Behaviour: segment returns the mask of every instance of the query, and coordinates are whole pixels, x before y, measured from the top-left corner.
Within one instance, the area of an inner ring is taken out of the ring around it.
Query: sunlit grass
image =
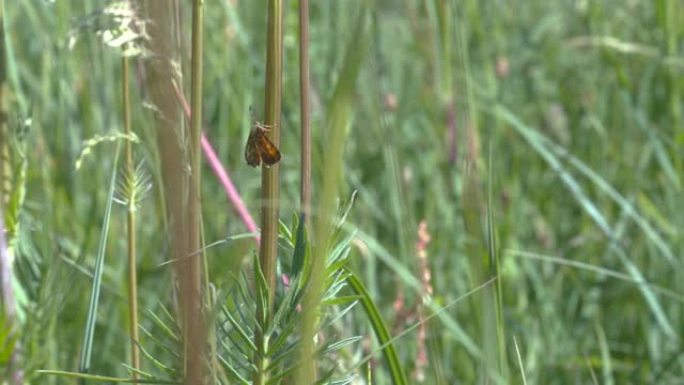
[[[679,1],[532,1],[516,4],[494,1],[366,2],[352,1],[310,2],[310,46],[312,154],[311,239],[330,236],[325,227],[355,192],[355,200],[339,232],[354,235],[345,268],[372,298],[374,322],[359,304],[315,336],[320,345],[354,340],[315,364],[382,385],[406,373],[409,383],[443,384],[462,383],[670,383],[682,376],[682,299],[684,295],[682,189],[684,126],[681,109],[684,24],[679,23],[684,7]],[[74,381],[34,370],[77,372],[97,258],[104,258],[99,308],[94,316],[90,374],[111,378],[131,378],[128,338],[126,298],[126,211],[117,205],[106,211],[116,145],[123,141],[120,52],[103,42],[102,31],[112,19],[97,13],[103,1],[4,1],[7,42],[7,121],[10,127],[32,120],[24,139],[25,176],[2,179],[2,193],[25,191],[19,217],[4,219],[19,230],[9,241],[14,254],[15,290],[22,370],[31,383],[58,384]],[[266,10],[261,2],[205,1],[202,109],[205,133],[253,218],[258,218],[262,202],[260,172],[244,164],[244,146],[250,127],[249,107],[265,112]],[[137,141],[132,149],[148,170],[154,191],[137,206],[136,217],[142,371],[158,378],[174,378],[178,355],[173,273],[168,262],[176,247],[165,235],[173,223],[166,221],[162,167],[175,154],[159,148],[141,61],[131,59],[131,125]],[[213,321],[238,310],[249,321],[248,302],[254,301],[253,238],[233,237],[246,231],[215,175],[206,167],[202,173],[202,221],[209,288],[205,306]],[[292,258],[300,196],[300,140],[297,2],[284,2],[280,185],[280,224],[275,302],[285,299]],[[221,381],[247,379],[246,369],[234,366],[246,352],[216,343],[215,377]],[[189,87],[190,6],[184,5],[181,22],[185,88]],[[2,161],[21,171],[19,148],[2,137]],[[419,226],[431,236],[425,251],[429,286],[418,254]],[[316,324],[315,305],[288,310]],[[354,43],[363,10],[368,11],[366,35]],[[108,243],[98,248],[104,223],[109,223]],[[380,346],[391,340],[392,356],[383,356]],[[424,339],[418,333],[419,319],[426,319]],[[359,64],[350,75],[349,54]],[[238,285],[237,270],[250,278]],[[376,332],[382,322],[391,336]],[[343,309],[326,305],[330,315]],[[461,299],[493,278],[492,283]],[[339,295],[355,296],[347,287]],[[368,367],[361,359],[376,357]],[[427,364],[417,358],[422,348]]]

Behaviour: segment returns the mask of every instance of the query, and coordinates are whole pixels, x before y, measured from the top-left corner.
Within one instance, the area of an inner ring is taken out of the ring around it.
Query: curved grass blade
[[[410,288],[420,295],[423,294],[421,283],[406,267],[374,238],[359,230],[358,238],[367,245],[370,250],[390,269]],[[441,309],[433,301],[429,301],[424,304],[435,312],[440,321],[453,335],[472,356],[478,358],[482,358],[482,351],[472,338],[461,326],[454,317],[439,311]]]
[[[610,225],[607,219],[586,194],[579,183],[561,163],[560,159],[549,150],[542,140],[543,136],[519,120],[515,114],[501,105],[496,105],[491,112],[494,116],[498,117],[512,126],[544,160],[558,176],[581,206],[610,241],[609,250],[616,254],[631,276],[637,281],[641,283],[647,282],[640,270],[629,258],[626,252],[618,241],[620,237]],[[640,290],[653,315],[664,332],[671,338],[679,338],[676,332],[652,289],[645,285],[638,285]]]
[[[86,380],[111,383],[124,383],[147,384],[178,384],[178,382],[159,379],[153,379],[145,380],[121,377],[104,376],[73,372],[54,370],[37,370],[36,373],[52,375],[70,378],[76,378],[82,381]]]
[[[640,214],[636,208],[607,181],[592,169],[585,163],[554,142],[542,136],[541,140],[551,148],[559,158],[565,159],[582,174],[595,184],[599,189],[603,191],[624,210],[625,214],[632,218],[641,229],[647,237],[660,252],[667,262],[676,267],[681,266],[681,264],[670,247],[658,232],[648,221],[645,217]]]
[[[389,369],[392,380],[395,385],[403,385],[408,384],[407,379],[399,360],[396,350],[391,342],[391,336],[389,331],[372,299],[360,280],[350,271],[346,268],[343,268],[349,273],[347,281],[356,294],[360,296],[360,301],[368,316],[379,343],[384,346],[382,352]]]
[[[378,349],[361,359],[355,368],[350,368],[350,369],[355,369],[368,362],[376,354],[377,350],[383,350],[419,327],[423,323],[427,322],[436,317],[438,317],[448,309],[465,299],[487,288],[497,280],[497,277],[493,277],[481,284],[456,298],[444,306],[438,307],[434,306],[434,311],[420,321],[416,322],[402,331],[402,332],[393,337],[386,342],[380,345]],[[493,379],[498,383],[502,383],[504,380],[497,374]],[[479,353],[475,358],[481,358],[483,354]]]

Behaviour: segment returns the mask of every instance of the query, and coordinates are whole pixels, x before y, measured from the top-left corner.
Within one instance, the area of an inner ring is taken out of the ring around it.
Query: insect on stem
[[[255,167],[259,166],[263,163],[265,167],[270,167],[280,161],[281,157],[281,153],[278,149],[265,134],[272,129],[272,126],[266,125],[256,120],[253,125],[245,147],[245,159],[248,165]],[[250,112],[253,117],[253,110],[250,106]]]

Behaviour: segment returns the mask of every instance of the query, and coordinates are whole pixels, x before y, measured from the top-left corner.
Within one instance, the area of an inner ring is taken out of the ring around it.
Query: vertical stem
[[[134,369],[140,369],[140,356],[138,347],[139,335],[138,331],[137,276],[136,267],[137,267],[136,244],[135,211],[136,207],[135,190],[135,171],[133,162],[132,145],[132,140],[126,140],[125,145],[125,167],[129,194],[128,198],[127,227],[128,281],[129,309],[129,321],[131,349],[131,364]],[[122,82],[123,104],[123,113],[124,131],[130,139],[132,133],[131,126],[130,97],[130,92],[129,88],[130,76],[128,59],[125,55],[122,59]],[[134,370],[133,375],[134,380],[138,378],[137,374]]]
[[[268,15],[266,75],[265,98],[265,124],[273,128],[269,132],[270,139],[276,146],[280,145],[281,102],[282,78],[282,27],[283,11],[282,0],[269,0]],[[268,307],[272,306],[275,281],[275,271],[277,252],[278,222],[279,214],[279,163],[269,168],[262,168],[262,239],[260,251],[260,265],[270,289],[268,297]]]
[[[336,210],[335,208],[340,182],[343,178],[342,171],[343,151],[347,133],[353,114],[353,96],[357,78],[361,65],[369,46],[367,31],[368,24],[366,7],[358,16],[353,36],[347,45],[344,62],[331,99],[326,125],[329,132],[326,142],[326,156],[321,163],[322,174],[320,198],[316,205],[316,220],[313,227],[313,244],[309,280],[302,302],[301,320],[299,325],[300,341],[298,348],[299,359],[295,374],[294,384],[315,384],[317,380],[316,345],[314,337],[317,330],[320,316],[320,300],[325,290],[327,253],[330,249]]]
[[[458,134],[456,116],[455,93],[453,80],[452,59],[452,10],[450,2],[443,0],[438,0],[436,3],[437,14],[439,18],[438,31],[441,62],[438,67],[440,71],[442,88],[439,90],[440,94],[440,99],[446,104],[446,128],[448,141],[446,150],[448,154],[449,164],[455,165],[458,158]]]
[[[268,299],[265,304],[257,300],[257,319],[261,322],[269,323],[271,316],[275,290],[275,274],[277,251],[279,208],[279,163],[268,168],[264,166],[262,170],[262,204],[261,217],[262,235],[260,247],[259,264],[266,281],[268,293],[264,296]],[[264,120],[266,125],[272,127],[268,133],[270,139],[276,146],[280,146],[281,98],[282,86],[283,0],[268,0],[268,7],[265,100],[264,106],[265,114]],[[265,354],[267,347],[267,339],[265,335],[266,325],[260,325],[255,337],[257,348],[257,352],[255,356],[255,371],[252,382],[256,385],[264,385],[268,380],[265,370],[268,364]]]
[[[196,364],[201,356],[192,354],[189,348],[196,342],[193,338],[198,331],[189,325],[195,318],[191,304],[198,304],[192,300],[198,297],[200,293],[190,289],[193,285],[193,276],[192,265],[200,259],[186,257],[197,251],[198,247],[193,248],[190,240],[198,237],[190,236],[193,228],[190,218],[192,206],[190,200],[190,176],[188,170],[195,174],[198,171],[191,159],[192,151],[187,145],[190,141],[188,130],[173,89],[183,84],[180,64],[179,9],[178,0],[166,1],[148,0],[143,3],[146,7],[146,17],[149,21],[148,26],[148,48],[151,54],[146,62],[147,84],[150,97],[150,102],[154,105],[163,189],[170,252],[169,259],[175,261],[174,267],[179,289],[179,316],[182,327],[183,354],[180,366],[185,369],[186,382],[197,380],[198,374],[192,371],[202,366]],[[195,118],[201,118],[201,109]]]
[[[267,43],[265,114],[265,123],[273,128],[269,132],[271,140],[276,146],[280,146],[281,100],[282,76],[282,0],[269,0]],[[275,281],[275,269],[277,253],[277,236],[279,212],[279,163],[271,167],[262,169],[262,241],[260,251],[260,262],[263,273],[270,289],[268,299],[269,310],[272,306]]]
[[[311,196],[311,139],[310,116],[310,93],[309,46],[309,0],[300,0],[299,8],[299,12],[300,64],[299,70],[300,74],[301,144],[301,160],[300,209],[302,213],[302,220],[306,219],[310,212]]]
[[[309,4],[308,0],[300,0],[299,7],[299,30],[300,48],[299,55],[300,87],[301,131],[301,153],[300,216],[301,226],[304,226],[310,215],[311,205],[311,142],[310,119],[310,89],[308,44],[309,38]],[[312,379],[316,378],[315,365],[302,365],[298,368],[302,371],[298,374],[298,378],[305,378]],[[306,342],[302,348],[302,357],[308,357],[312,352],[306,348]]]
[[[188,241],[193,257],[187,259],[185,275],[181,282],[181,296],[185,296],[186,305],[183,309],[185,322],[186,347],[186,371],[185,384],[190,385],[199,385],[204,383],[204,367],[202,359],[206,341],[202,312],[201,282],[202,260],[200,232],[201,222],[201,191],[200,187],[201,177],[202,92],[203,16],[203,0],[193,0],[192,23],[191,83],[191,123],[190,132],[190,177],[188,215]]]

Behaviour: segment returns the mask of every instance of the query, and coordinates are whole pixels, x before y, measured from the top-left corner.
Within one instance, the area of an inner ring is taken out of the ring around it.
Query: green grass
[[[320,379],[332,369],[336,379],[355,374],[357,383],[389,384],[405,375],[408,383],[416,383],[418,352],[426,349],[425,384],[675,383],[684,376],[684,320],[683,215],[684,130],[681,95],[684,85],[684,6],[676,0],[638,1],[376,1],[348,0],[310,3],[311,124],[313,140],[312,227],[307,228],[307,245],[296,248],[299,202],[299,83],[297,2],[285,2],[280,144],[280,230],[274,314],[283,309],[269,329],[281,350],[297,342],[299,317],[322,327],[317,348],[334,346],[315,358]],[[7,82],[4,96],[9,125],[0,138],[2,165],[12,164],[12,173],[2,172],[3,210],[14,256],[15,331],[22,348],[17,358],[28,384],[67,384],[75,380],[35,370],[77,372],[98,257],[104,256],[89,371],[92,376],[131,378],[127,297],[126,206],[107,206],[116,146],[122,143],[121,50],[105,45],[93,29],[111,25],[111,18],[94,14],[106,1],[59,1],[4,1]],[[262,202],[260,172],[244,164],[243,152],[250,126],[249,106],[265,115],[266,1],[205,1],[202,105],[204,130],[253,216],[258,219]],[[130,59],[133,153],[154,186],[136,211],[141,371],[161,379],[179,380],[180,334],[170,255],[159,149],[140,59]],[[205,250],[209,287],[204,301],[213,339],[211,374],[224,384],[251,380],[248,363],[256,307],[253,239],[238,236],[247,231],[210,168],[201,170],[203,244],[228,239]],[[304,308],[283,305],[301,295],[311,269],[338,277],[313,281],[325,293],[340,284],[339,300]],[[184,88],[189,97],[191,6],[183,2],[182,23]],[[291,359],[273,355],[273,378],[291,379],[300,363],[293,349]],[[430,237],[426,251],[430,277],[426,280],[416,249],[419,223],[425,220]],[[7,359],[12,338],[0,332],[0,384],[10,383]],[[291,272],[293,253],[303,265],[301,281],[286,289],[279,275]],[[351,233],[344,266],[313,264],[311,258],[336,256]],[[331,226],[330,220],[339,217],[356,191],[343,225]],[[99,250],[103,223],[109,223],[108,242]],[[78,171],[74,167],[84,147],[91,148]],[[364,292],[362,302],[343,313],[349,301]],[[68,43],[72,32],[85,24],[74,47]],[[87,139],[118,137],[89,147]],[[30,117],[30,127],[22,137],[17,129]],[[342,285],[345,271],[358,291]],[[425,339],[419,338],[419,323],[424,322]],[[245,325],[241,333],[225,325]]]

